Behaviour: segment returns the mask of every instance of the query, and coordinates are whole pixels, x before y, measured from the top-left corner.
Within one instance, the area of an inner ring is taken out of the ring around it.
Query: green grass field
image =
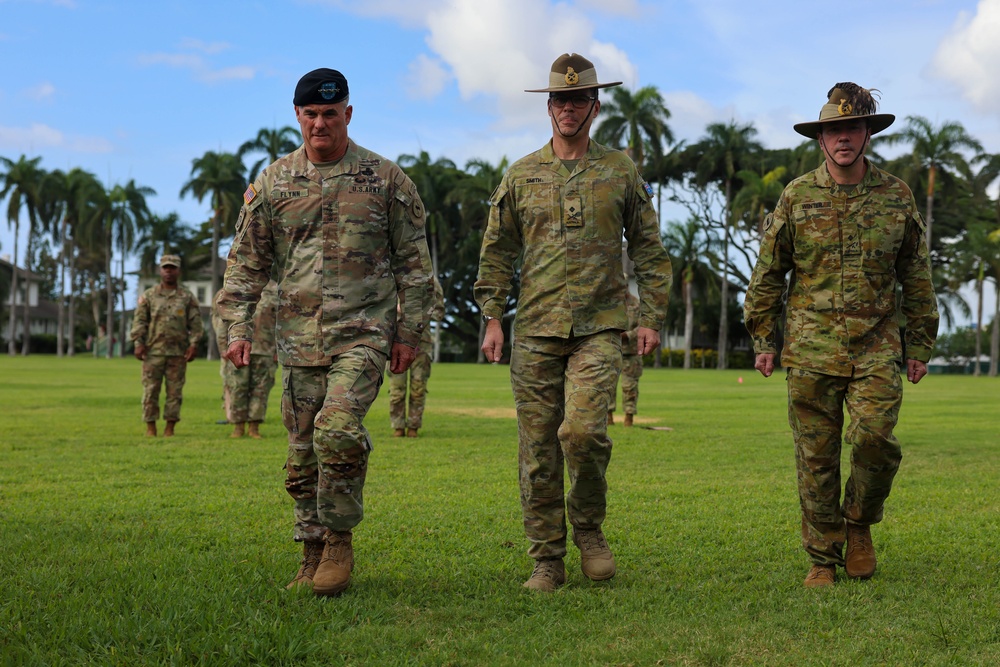
[[[869,582],[848,581],[840,571],[834,590],[806,590],[800,585],[809,565],[799,543],[799,515],[782,377],[765,380],[746,371],[647,370],[641,381],[639,426],[673,426],[672,432],[614,426],[607,535],[618,560],[618,576],[599,585],[585,580],[571,546],[566,586],[554,595],[531,594],[520,586],[531,570],[520,521],[516,464],[516,425],[506,366],[435,365],[421,439],[391,439],[384,392],[366,421],[375,442],[366,492],[366,519],[355,532],[356,564],[352,586],[341,598],[322,599],[283,590],[297,568],[299,551],[291,539],[291,502],[283,490],[284,437],[276,388],[262,441],[228,439],[229,427],[215,424],[221,416],[218,362],[196,361],[189,369],[183,414],[175,439],[143,438],[138,361],[35,357],[0,359],[0,656],[3,665],[989,665],[1000,664],[1000,417],[1000,380],[932,375],[915,387],[908,384],[899,428],[905,458],[882,522],[872,530],[881,563]]]

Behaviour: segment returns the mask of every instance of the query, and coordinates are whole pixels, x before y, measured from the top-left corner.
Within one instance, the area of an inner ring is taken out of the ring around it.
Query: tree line
[[[158,256],[168,252],[182,255],[186,273],[207,269],[216,293],[224,268],[217,254],[221,242],[232,236],[244,189],[266,165],[300,145],[299,131],[290,126],[262,130],[232,153],[210,151],[192,161],[191,174],[179,194],[210,205],[210,219],[192,226],[173,213],[161,215],[151,212],[146,200],[156,192],[133,181],[111,187],[83,169],[45,171],[38,158],[0,159],[0,201],[7,199],[7,222],[14,231],[14,262],[43,277],[44,292],[59,306],[59,330],[69,332],[57,338],[56,354],[73,354],[80,332],[114,331],[115,312],[125,313],[125,259],[136,258],[143,275],[154,275]],[[695,142],[676,141],[669,125],[670,112],[657,88],[649,86],[633,91],[622,87],[610,89],[593,136],[598,142],[627,151],[653,188],[658,212],[669,202],[687,218],[661,221],[662,238],[674,265],[674,292],[663,332],[684,340],[683,366],[691,367],[695,340],[714,340],[716,367],[727,368],[732,345],[740,336],[742,316],[738,295],[747,286],[760,241],[762,224],[788,182],[822,164],[823,156],[816,141],[805,141],[793,148],[767,149],[760,144],[753,123],[710,123]],[[994,195],[1000,175],[1000,155],[990,153],[956,121],[935,124],[920,116],[907,116],[894,131],[874,138],[868,157],[909,184],[925,219],[936,288],[944,322],[950,326],[958,316],[974,318],[975,355],[983,354],[986,323],[992,321],[989,340],[990,374],[996,376],[1000,345],[1000,296],[991,305],[983,302],[988,283],[1000,295],[1000,198]],[[428,245],[447,302],[441,346],[456,358],[477,358],[482,325],[471,294],[491,195],[509,164],[506,158],[495,164],[473,158],[460,168],[450,159],[421,154],[399,156],[397,162],[415,182],[427,210]],[[909,150],[891,159],[883,158],[882,149],[901,146]],[[27,247],[21,252],[17,242],[21,225],[27,225]],[[958,291],[971,284],[976,303],[970,305]],[[118,317],[119,337],[126,340],[125,318]],[[6,315],[12,332],[17,314],[12,308]],[[23,336],[19,353],[29,352],[30,340]],[[18,353],[15,340],[8,340],[8,354]],[[510,296],[516,309],[517,285]],[[15,285],[0,285],[2,295]],[[27,331],[27,306],[21,313]]]

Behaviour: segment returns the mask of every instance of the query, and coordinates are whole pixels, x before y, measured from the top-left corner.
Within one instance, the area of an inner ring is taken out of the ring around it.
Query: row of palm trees
[[[736,295],[747,283],[764,219],[789,181],[819,165],[823,159],[815,140],[787,149],[767,150],[758,142],[753,124],[711,123],[697,142],[676,142],[669,126],[670,113],[655,86],[634,90],[611,88],[594,135],[597,141],[626,150],[655,189],[659,211],[667,199],[687,211],[687,220],[667,222],[663,239],[674,261],[676,294],[664,329],[684,333],[686,366],[690,365],[693,334],[717,334],[718,366],[725,369],[734,335],[730,323],[740,318]],[[197,228],[185,224],[173,213],[163,216],[150,213],[145,200],[154,192],[133,182],[105,187],[91,174],[77,169],[66,174],[41,170],[38,158],[0,159],[0,199],[6,198],[8,223],[17,228],[24,212],[30,229],[25,265],[31,270],[39,246],[56,247],[60,275],[55,284],[71,286],[68,294],[59,293],[60,313],[65,303],[69,330],[73,332],[73,299],[79,294],[89,294],[96,327],[99,304],[104,303],[106,330],[112,331],[115,294],[123,299],[125,257],[137,254],[142,269],[152,271],[157,255],[169,251],[182,253],[187,271],[208,266],[214,294],[222,274],[217,252],[223,238],[231,235],[244,188],[266,164],[299,145],[300,137],[295,128],[263,129],[234,153],[210,151],[193,160],[190,177],[179,193],[210,204],[212,216]],[[953,121],[937,126],[918,116],[907,117],[899,132],[876,138],[871,158],[910,183],[928,221],[928,237],[945,319],[971,311],[957,293],[960,286],[972,282],[980,297],[977,312],[978,331],[983,328],[983,285],[1000,277],[997,231],[1000,220],[1000,203],[988,193],[1000,174],[1000,156],[984,154],[981,145]],[[471,160],[462,169],[445,157],[434,159],[425,152],[397,158],[416,184],[426,207],[428,239],[436,271],[445,290],[447,315],[443,326],[452,347],[466,358],[476,354],[482,326],[471,298],[481,236],[488,213],[488,201],[508,164]],[[883,146],[909,145],[911,151],[889,161],[877,153]],[[248,169],[243,162],[248,155],[260,156]],[[118,258],[118,275],[112,272],[112,257]],[[103,284],[104,299],[95,297]]]

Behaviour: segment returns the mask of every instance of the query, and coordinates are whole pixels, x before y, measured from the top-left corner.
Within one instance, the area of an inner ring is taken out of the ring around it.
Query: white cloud
[[[256,74],[256,69],[251,66],[236,66],[220,68],[213,68],[201,55],[194,53],[173,53],[159,52],[153,53],[140,54],[138,58],[139,64],[145,66],[162,65],[173,68],[190,70],[197,80],[207,83],[214,83],[230,80],[252,80]],[[216,49],[222,50],[229,47],[221,43],[206,45],[196,40],[185,40],[185,44],[192,48],[196,48],[207,53],[217,53]]]
[[[211,55],[217,54],[229,49],[231,45],[225,42],[218,42],[208,43],[192,38],[185,38],[181,40],[180,48],[183,50],[199,51],[206,54]]]
[[[61,131],[46,125],[38,123],[34,123],[27,127],[6,127],[0,126],[0,150],[32,153],[48,149],[59,148],[81,153],[110,153],[113,149],[113,145],[108,140],[98,137],[67,136]]]
[[[55,94],[55,88],[50,82],[42,82],[24,91],[25,96],[34,101],[43,101],[50,100]]]
[[[980,0],[974,15],[964,12],[960,13],[951,31],[941,42],[931,62],[930,71],[932,75],[954,84],[974,107],[983,112],[996,112],[1000,107],[1000,79],[995,75],[1000,69],[1000,12],[1000,0]]]
[[[430,99],[442,92],[452,77],[439,60],[420,54],[408,67],[408,73],[405,88],[409,96],[413,99]]]

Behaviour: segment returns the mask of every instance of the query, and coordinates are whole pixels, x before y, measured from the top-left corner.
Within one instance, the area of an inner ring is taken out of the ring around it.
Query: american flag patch
[[[257,192],[251,183],[243,194],[245,204],[249,205],[257,195]]]
[[[643,187],[648,196],[652,197],[653,195],[653,190],[651,186],[648,182],[644,182]]]

